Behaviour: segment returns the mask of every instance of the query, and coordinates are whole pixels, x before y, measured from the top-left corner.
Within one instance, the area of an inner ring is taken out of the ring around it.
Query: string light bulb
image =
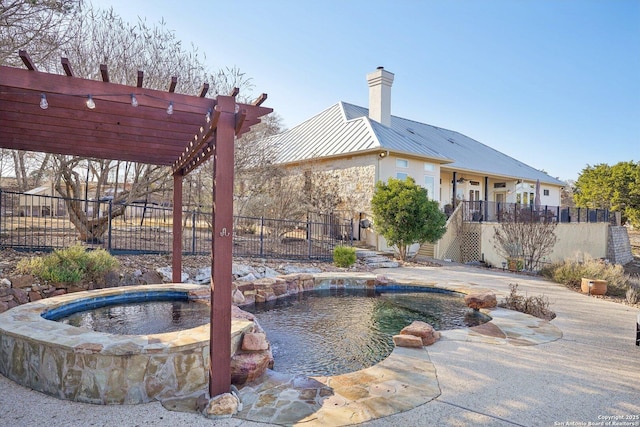
[[[170,101],[169,105],[166,111],[168,115],[172,115],[173,113],[173,101]]]
[[[135,94],[132,93],[131,96],[131,105],[134,107],[138,107],[138,101],[135,95]]]
[[[49,107],[48,102],[46,96],[43,92],[41,95],[41,99],[40,104],[39,103],[41,109],[45,110]]]
[[[96,108],[96,105],[91,95],[88,95],[88,99],[86,102],[87,109],[88,108],[92,110]]]

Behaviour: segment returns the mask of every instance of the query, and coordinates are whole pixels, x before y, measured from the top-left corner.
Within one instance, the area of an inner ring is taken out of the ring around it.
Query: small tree
[[[380,181],[376,184],[376,190],[372,199],[373,216],[375,230],[383,236],[389,244],[395,246],[401,260],[405,260],[410,246],[417,243],[422,244],[426,242],[434,243],[443,236],[446,231],[446,215],[440,210],[437,202],[428,199],[427,190],[416,184],[414,178],[408,177],[404,180],[390,178],[386,184]]]
[[[557,223],[550,220],[547,216],[539,215],[535,212],[529,214],[521,213],[517,215],[511,212],[504,213],[503,220],[495,230],[494,238],[496,243],[495,247],[499,253],[506,258],[513,258],[522,259],[524,269],[531,270],[537,268],[544,257],[550,254],[557,240],[555,233]]]

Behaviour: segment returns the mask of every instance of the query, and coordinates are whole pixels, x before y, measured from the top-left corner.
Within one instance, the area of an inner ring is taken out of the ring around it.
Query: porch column
[[[484,211],[483,215],[484,221],[488,221],[488,195],[489,191],[488,190],[489,180],[488,176],[484,176]]]
[[[213,189],[212,248],[211,307],[210,343],[209,397],[229,392],[231,384],[231,304],[232,260],[233,238],[233,200],[235,113],[235,96],[217,96],[218,106],[221,112],[215,136],[213,162],[214,174]]]
[[[173,233],[172,248],[172,283],[181,283],[182,250],[182,190],[183,176],[180,172],[173,175],[173,220],[172,229]]]
[[[453,171],[452,173],[453,179],[453,184],[452,189],[453,193],[452,198],[452,204],[454,211],[457,205],[457,200],[456,196],[457,188],[457,172]]]

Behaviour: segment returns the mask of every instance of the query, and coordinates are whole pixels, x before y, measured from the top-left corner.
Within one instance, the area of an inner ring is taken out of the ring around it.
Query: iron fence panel
[[[162,254],[172,252],[173,221],[171,208],[148,203],[139,203],[114,205],[111,200],[95,200],[65,199],[61,197],[18,193],[0,190],[0,248],[11,248],[23,250],[40,250],[44,251],[63,248],[79,243],[94,248],[103,248],[115,254]],[[353,222],[339,219],[337,215],[318,215],[313,218],[321,221],[273,219],[261,217],[234,217],[234,242],[233,251],[235,256],[269,258],[331,260],[334,246],[341,244],[352,245]],[[183,211],[182,220],[182,246],[184,254],[209,254],[212,248],[211,223],[211,209]],[[76,202],[87,215],[89,222],[73,224],[66,206],[67,202]],[[99,223],[104,224],[104,232],[94,238],[80,238],[79,227],[89,229]]]

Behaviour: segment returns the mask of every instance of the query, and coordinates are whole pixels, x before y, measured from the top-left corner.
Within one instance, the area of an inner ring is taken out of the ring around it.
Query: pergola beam
[[[177,76],[174,76],[171,78],[171,82],[169,86],[168,92],[170,93],[174,93],[177,83]]]
[[[33,71],[37,71],[36,67],[35,66],[28,53],[24,50],[19,50],[19,56],[28,70]]]
[[[100,67],[100,71],[102,79],[102,81],[107,83],[111,80],[109,80],[109,76],[108,69],[106,64],[101,64]]]
[[[259,106],[266,101],[267,97],[267,95],[266,93],[262,93],[257,99],[253,101],[252,105],[257,106]]]
[[[68,58],[63,57],[62,59],[61,57],[61,63],[66,76],[71,77],[73,77],[73,72]]]
[[[207,83],[203,83],[203,85],[200,91],[199,97],[205,97],[208,92],[209,88],[209,84]]]

